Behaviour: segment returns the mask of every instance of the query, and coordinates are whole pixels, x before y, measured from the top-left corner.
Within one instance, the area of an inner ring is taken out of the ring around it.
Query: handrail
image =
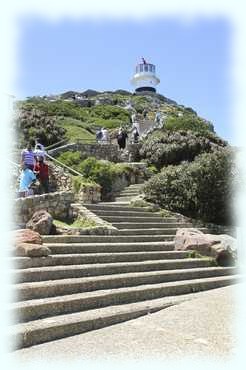
[[[18,168],[22,167],[20,165],[8,159],[6,160],[16,167]]]
[[[61,166],[67,169],[71,172],[82,177],[83,177],[83,175],[77,171],[68,166],[63,163],[59,161],[53,157],[46,153],[46,157],[47,157],[53,161],[57,163]]]
[[[50,150],[57,147],[58,146],[64,144],[68,142],[68,139],[62,139],[64,140],[59,140],[61,141],[57,142],[45,147],[45,150]]]

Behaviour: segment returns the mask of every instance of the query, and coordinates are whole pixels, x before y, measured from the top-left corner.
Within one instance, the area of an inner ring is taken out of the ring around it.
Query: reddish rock
[[[26,227],[35,231],[42,235],[49,235],[52,229],[53,219],[51,215],[45,210],[41,210],[36,212],[35,212],[32,217],[28,222],[26,225]]]
[[[39,233],[29,229],[19,229],[21,230],[16,230],[14,233],[14,244],[17,245],[21,243],[26,243],[37,244],[41,245],[42,243],[42,239]]]
[[[49,248],[45,246],[37,244],[23,243],[21,243],[17,245],[15,249],[15,254],[16,256],[27,257],[47,257],[51,252]]]
[[[194,250],[200,254],[205,256],[214,257],[217,263],[222,266],[227,266],[234,265],[236,261],[237,257],[236,246],[236,240],[232,237],[228,235],[221,235],[203,234],[200,230],[193,228],[184,228],[182,229],[178,229],[174,240],[175,244],[175,250],[181,250],[185,251]]]

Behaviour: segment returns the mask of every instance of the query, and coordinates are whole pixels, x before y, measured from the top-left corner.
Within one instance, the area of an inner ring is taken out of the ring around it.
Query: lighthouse
[[[160,80],[155,74],[156,70],[155,65],[147,62],[143,57],[141,61],[141,62],[137,64],[136,68],[135,69],[135,73],[131,80],[131,84],[135,87],[135,92],[156,92],[156,86],[159,84]]]

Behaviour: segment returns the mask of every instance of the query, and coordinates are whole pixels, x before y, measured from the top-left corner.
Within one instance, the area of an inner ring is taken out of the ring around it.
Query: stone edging
[[[117,234],[119,230],[110,223],[105,221],[98,216],[94,213],[82,205],[78,203],[73,203],[75,204],[71,204],[74,216],[79,217],[77,216],[81,216],[87,219],[96,223],[96,226],[88,228],[83,228],[73,230],[76,232],[76,231],[81,235],[85,234],[86,235],[90,234],[91,235],[95,234],[96,235],[108,235]]]

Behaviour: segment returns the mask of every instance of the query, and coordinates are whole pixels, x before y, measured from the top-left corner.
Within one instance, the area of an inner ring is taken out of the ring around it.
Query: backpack
[[[98,131],[96,134],[96,139],[98,140],[102,139],[102,131]]]

